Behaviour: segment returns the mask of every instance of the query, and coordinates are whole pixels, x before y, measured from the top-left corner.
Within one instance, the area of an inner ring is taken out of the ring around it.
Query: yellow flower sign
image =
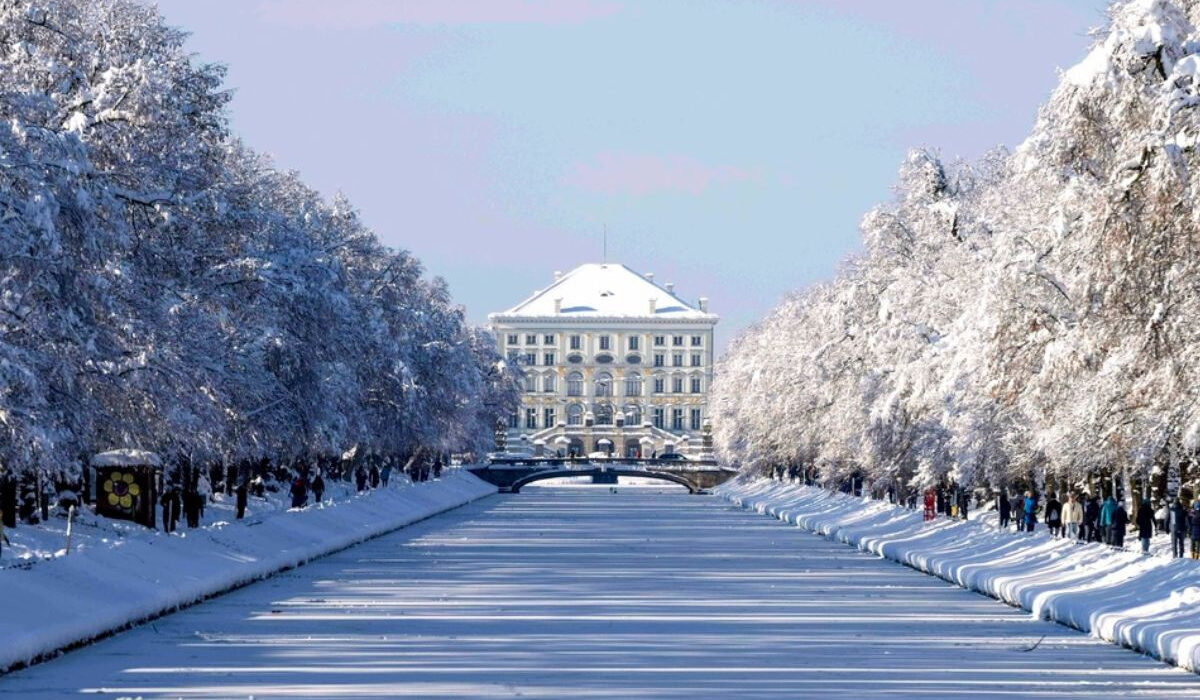
[[[139,484],[135,482],[135,476],[132,472],[112,471],[104,481],[102,487],[109,505],[126,509],[133,508],[134,498],[140,495],[141,490]]]

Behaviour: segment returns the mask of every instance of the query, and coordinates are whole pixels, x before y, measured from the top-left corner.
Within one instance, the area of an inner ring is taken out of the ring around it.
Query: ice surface
[[[542,489],[491,497],[1,679],[0,696],[17,698],[73,696],[169,698],[381,697],[672,698],[805,698],[1054,697],[1058,698],[1197,697],[1200,678],[1098,640],[924,574],[712,498],[642,489],[572,489]]]

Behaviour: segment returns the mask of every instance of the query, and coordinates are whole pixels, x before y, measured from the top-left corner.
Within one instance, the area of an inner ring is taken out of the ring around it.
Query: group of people
[[[1034,532],[1040,519],[1045,524],[1052,536],[1068,538],[1086,542],[1099,542],[1123,549],[1131,520],[1123,501],[1119,501],[1110,495],[1102,501],[1099,496],[1068,494],[1065,502],[1060,502],[1052,492],[1042,504],[1034,491],[1028,491],[1011,497],[1002,490],[995,497],[1000,529],[1007,529],[1012,522],[1018,532]],[[1195,501],[1190,512],[1177,497],[1167,507],[1165,528],[1171,537],[1174,557],[1184,557],[1184,541],[1190,538],[1192,558],[1200,558],[1200,498]],[[1138,505],[1134,522],[1142,552],[1149,552],[1150,542],[1156,528],[1155,513],[1148,499],[1143,499]]]
[[[181,516],[185,519],[189,528],[199,527],[206,505],[212,497],[213,489],[207,476],[201,472],[195,479],[194,487],[190,489],[182,488],[180,484],[172,480],[165,484],[159,498],[159,504],[162,510],[163,531],[170,533],[175,531]]]

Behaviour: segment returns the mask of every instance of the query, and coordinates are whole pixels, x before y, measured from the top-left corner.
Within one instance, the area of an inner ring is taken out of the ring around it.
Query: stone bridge
[[[616,483],[617,477],[624,476],[657,479],[682,485],[692,493],[699,493],[725,482],[737,474],[736,470],[718,465],[713,461],[654,459],[605,459],[601,458],[579,459],[547,458],[495,458],[489,464],[468,468],[476,476],[499,487],[501,492],[518,493],[525,485],[546,479],[568,477],[591,477],[595,483]]]

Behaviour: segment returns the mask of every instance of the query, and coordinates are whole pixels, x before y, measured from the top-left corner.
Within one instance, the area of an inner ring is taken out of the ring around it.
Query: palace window
[[[683,388],[684,384],[683,377],[679,376],[672,377],[672,393],[683,393]]]
[[[581,336],[577,335],[571,335],[569,341],[569,345],[571,350],[577,350],[581,349]]]
[[[628,350],[639,350],[639,336],[631,336],[628,340]]]
[[[557,375],[553,373],[547,373],[543,378],[543,391],[546,393],[554,393],[556,390],[556,381]]]
[[[683,353],[674,353],[672,357],[672,367],[680,367],[684,366],[684,358]]]
[[[698,347],[702,345],[702,336],[698,335],[691,336],[691,345],[694,347]]]
[[[660,394],[664,393],[665,389],[665,379],[660,376],[655,376],[653,382],[653,390],[655,394]]]
[[[659,336],[654,336],[654,346],[658,347],[665,346],[666,342],[665,340],[665,336],[657,335]]]
[[[665,366],[665,353],[655,353],[653,367],[661,367]]]
[[[595,411],[595,425],[612,425],[614,418],[613,407],[609,404],[597,404]]]
[[[599,348],[602,350],[609,350],[611,340],[609,336],[599,336]]]
[[[690,392],[694,394],[701,393],[701,377],[692,377],[690,381]]]
[[[556,342],[556,336],[553,334],[548,334],[543,336],[543,341],[545,345],[554,345]]]
[[[642,392],[642,379],[640,374],[634,373],[626,375],[625,382],[625,395],[629,397],[634,397],[641,396]]]
[[[575,426],[582,425],[584,412],[583,406],[579,404],[570,404],[567,409],[567,421],[568,425]]]
[[[672,408],[671,429],[677,431],[683,430],[684,412],[682,408]]]
[[[612,375],[606,372],[602,372],[596,375],[595,386],[595,396],[600,397],[608,397],[612,396]]]
[[[528,352],[524,354],[524,364],[531,366],[536,365],[536,352]]]
[[[567,390],[568,396],[583,396],[583,375],[579,372],[573,372],[567,375]]]
[[[683,336],[673,336],[672,342],[673,346],[681,346],[684,344],[684,340]]]
[[[690,429],[694,431],[701,430],[702,426],[701,414],[701,410],[697,408],[690,409]]]
[[[543,364],[546,366],[553,366],[555,363],[555,353],[551,352],[547,352],[543,354]]]
[[[536,408],[526,408],[526,414],[525,427],[528,429],[537,429],[537,412]]]
[[[640,426],[642,421],[641,408],[635,404],[625,405],[624,412],[626,416],[626,424],[632,426]]]
[[[525,388],[527,392],[537,392],[538,377],[535,373],[529,372],[524,375]]]
[[[519,338],[518,334],[507,334],[507,344],[511,346],[512,345],[517,345],[519,342]]]
[[[698,367],[702,366],[702,355],[699,353],[693,353],[691,356],[691,367]]]
[[[537,337],[536,334],[527,334],[525,337],[525,345],[536,345],[537,341]]]
[[[552,407],[543,409],[543,427],[551,427],[555,426],[557,422],[556,417],[556,410]]]
[[[664,409],[661,407],[654,407],[652,410],[652,420],[654,427],[662,429],[665,428],[664,415]]]

